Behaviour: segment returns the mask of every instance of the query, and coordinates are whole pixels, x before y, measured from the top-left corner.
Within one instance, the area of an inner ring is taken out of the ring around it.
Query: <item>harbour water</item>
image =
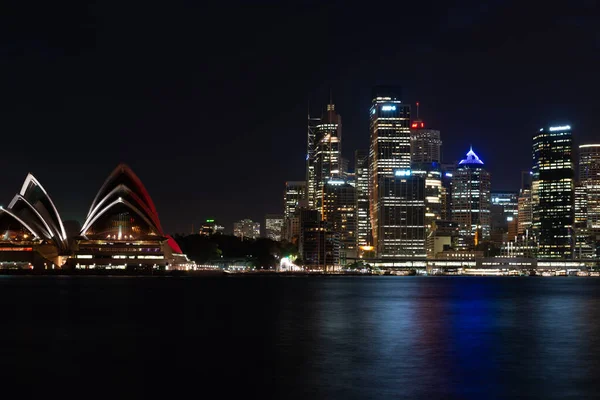
[[[64,398],[199,398],[348,399],[504,399],[508,398],[573,399],[597,398],[596,389],[600,387],[600,278],[450,277],[257,276],[191,277],[69,277],[1,276],[0,299],[3,309],[0,361],[4,390],[17,387],[21,397],[58,395]]]

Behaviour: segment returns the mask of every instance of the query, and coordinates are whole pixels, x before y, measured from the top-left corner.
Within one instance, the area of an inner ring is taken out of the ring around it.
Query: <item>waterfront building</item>
[[[442,210],[442,196],[444,195],[442,183],[442,173],[440,164],[434,161],[432,162],[412,162],[412,175],[423,179],[425,183],[424,202],[425,200],[425,234],[426,238],[433,236],[436,225],[435,222],[441,220]],[[431,245],[433,241],[427,241],[431,246],[426,246],[428,258],[435,258],[435,252]]]
[[[71,266],[80,269],[131,269],[136,270],[177,269],[190,263],[173,238],[163,232],[155,205],[141,181],[127,165],[121,163],[109,176],[95,196],[81,229],[80,236],[75,239],[74,255],[69,261]]]
[[[243,219],[233,224],[233,235],[243,240],[250,239],[257,239],[260,235],[260,223],[252,221],[251,219]]]
[[[20,190],[6,208],[0,206],[0,269],[52,269],[62,267],[66,260],[69,252],[69,245],[67,234],[58,211],[48,193],[40,183],[32,174],[28,174]]]
[[[411,170],[397,170],[394,177],[385,177],[380,180],[380,192],[387,194],[383,197],[382,208],[379,240],[377,242],[377,253],[379,258],[426,258],[425,193],[425,179],[420,176],[412,176]]]
[[[491,221],[490,225],[491,231],[491,241],[500,246],[503,242],[513,240],[517,234],[518,226],[518,200],[519,196],[517,192],[501,191],[491,192]]]
[[[572,258],[574,242],[573,237],[574,209],[574,169],[572,151],[572,133],[570,125],[541,128],[533,137],[533,184],[533,226],[535,233],[539,238],[539,258],[557,258],[568,259]]]
[[[277,241],[281,241],[283,237],[284,217],[280,214],[267,214],[265,217],[265,237],[272,240]]]
[[[342,180],[330,180],[325,187],[324,204],[323,209],[326,213],[322,216],[322,220],[330,223],[331,228],[339,235],[340,251],[340,264],[345,265],[347,259],[357,257],[356,235],[357,231],[356,196],[356,188]]]
[[[355,165],[356,199],[356,247],[361,255],[364,248],[370,249],[373,244],[372,237],[369,210],[369,162],[368,151],[364,150],[357,150],[355,153]]]
[[[471,250],[476,248],[478,244],[490,238],[491,210],[490,211],[491,201],[490,197],[491,181],[490,174],[484,168],[484,163],[471,148],[466,158],[460,161],[452,176],[452,219],[459,224],[459,247]]]
[[[533,218],[532,193],[531,189],[521,189],[518,199],[518,210],[517,208],[518,216],[517,218],[518,222],[517,234],[521,236],[530,233],[532,228]]]
[[[434,223],[434,229],[432,230],[432,234],[427,237],[427,242],[428,258],[430,258],[430,252],[433,253],[433,258],[435,258],[439,252],[446,252],[458,248],[459,226],[456,222],[441,220],[436,220]]]
[[[331,223],[322,220],[318,211],[305,208],[299,210],[300,229],[299,252],[303,266],[307,269],[311,270],[336,271],[340,269],[340,249],[339,234],[332,229]]]
[[[410,105],[401,103],[399,87],[378,86],[374,88],[370,113],[370,147],[369,151],[370,197],[370,213],[373,239],[378,257],[395,257],[401,254],[409,254],[408,249],[401,246],[400,241],[423,241],[423,250],[416,253],[424,254],[424,203],[421,207],[423,214],[420,218],[420,228],[407,228],[408,218],[411,226],[419,221],[419,216],[413,216],[412,208],[407,217],[408,207],[413,205],[413,197],[424,196],[424,182],[422,178],[413,179],[410,175],[411,163],[410,134]],[[408,238],[406,228],[417,236]],[[393,186],[403,180],[403,184],[397,188]],[[397,173],[404,174],[403,178],[400,174],[397,180]],[[416,203],[425,201],[416,199]]]
[[[587,186],[584,184],[580,183],[575,185],[574,190],[574,222],[575,248],[574,257],[579,259],[586,258],[595,258],[595,235],[593,235],[593,230],[588,223],[588,203]]]
[[[584,144],[579,147],[579,182],[585,187],[587,200],[587,223],[589,228],[596,231],[600,231],[600,144]]]

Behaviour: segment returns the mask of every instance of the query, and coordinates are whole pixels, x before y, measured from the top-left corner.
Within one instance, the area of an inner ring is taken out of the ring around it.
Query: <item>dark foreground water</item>
[[[0,389],[4,395],[15,389],[21,398],[154,398],[373,399],[413,399],[596,398],[600,387],[600,279],[589,278],[357,277],[234,277],[212,278],[0,277],[1,326],[0,331]]]

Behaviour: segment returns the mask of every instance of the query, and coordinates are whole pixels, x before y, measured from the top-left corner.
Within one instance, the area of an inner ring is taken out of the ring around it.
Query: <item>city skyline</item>
[[[449,10],[418,5],[390,5],[387,13],[350,4],[341,7],[304,3],[291,9],[278,4],[263,7],[235,4],[188,7],[177,5],[169,12],[149,4],[145,9],[121,4],[117,10],[110,5],[42,5],[34,15],[23,5],[12,5],[3,16],[3,35],[11,43],[0,55],[3,89],[1,126],[5,139],[5,172],[0,194],[5,200],[30,171],[52,192],[65,220],[85,220],[85,205],[95,196],[95,186],[117,163],[125,162],[137,172],[153,196],[166,231],[186,233],[209,217],[221,221],[229,230],[235,220],[246,218],[261,222],[265,214],[280,212],[283,181],[304,179],[305,125],[308,103],[312,113],[321,113],[331,97],[344,121],[344,155],[353,166],[353,151],[368,148],[370,92],[375,84],[396,84],[403,87],[403,99],[411,104],[420,103],[420,117],[429,128],[443,131],[443,160],[458,161],[470,144],[484,160],[492,176],[492,190],[518,190],[520,171],[531,167],[530,136],[541,127],[567,124],[573,127],[574,146],[594,142],[600,123],[596,118],[598,83],[595,77],[598,44],[589,15],[589,4],[575,2],[567,5],[538,7],[511,2],[476,5],[466,5]],[[208,15],[224,15],[227,6],[239,11],[231,22],[249,35],[232,41],[211,32],[201,21]],[[318,43],[338,43],[335,53]],[[238,193],[253,193],[251,201],[242,199]],[[395,39],[404,37],[401,55]],[[401,24],[390,23],[401,10]],[[234,115],[236,124],[222,124]],[[422,29],[423,18],[427,18],[428,30]],[[160,32],[152,21],[160,21]],[[314,22],[306,29],[307,18]]]

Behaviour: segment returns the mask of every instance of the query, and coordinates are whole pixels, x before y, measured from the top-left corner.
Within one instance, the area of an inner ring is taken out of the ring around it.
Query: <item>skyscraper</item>
[[[309,159],[308,166],[309,184],[308,195],[308,205],[320,211],[322,216],[324,215],[323,205],[325,184],[330,180],[336,180],[342,178],[341,141],[342,130],[341,117],[335,110],[335,104],[328,104],[326,111],[319,120],[309,119],[309,132],[312,132],[312,138],[309,133],[309,141],[314,140],[312,152],[308,154]]]
[[[518,227],[517,231],[518,235],[530,235],[531,233],[533,218],[533,211],[532,204],[531,189],[521,189],[518,200]]]
[[[307,186],[305,181],[287,181],[285,190],[284,195],[284,217],[285,219],[289,218],[293,216],[300,203],[305,197],[306,190]]]
[[[539,239],[539,258],[559,258],[570,259],[573,254],[574,192],[574,169],[572,153],[572,138],[571,127],[567,125],[542,128],[533,137],[533,181],[532,186],[534,190],[534,229]]]
[[[459,246],[466,249],[472,250],[481,242],[490,238],[491,206],[490,192],[491,188],[491,176],[483,167],[483,163],[471,148],[466,158],[460,161],[456,170],[452,175],[452,219],[459,224]]]
[[[311,117],[309,113],[307,123],[307,144],[306,167],[306,187],[305,198],[307,201],[307,207],[312,209],[314,206],[316,182],[315,179],[315,164],[316,160],[315,156],[316,150],[316,136],[317,126],[320,122],[320,118]]]
[[[412,175],[416,177],[421,177],[425,183],[424,194],[425,216],[425,233],[426,237],[432,236],[437,225],[435,222],[441,220],[442,210],[442,197],[444,193],[442,185],[442,176],[441,167],[438,162],[412,162]],[[428,258],[434,258],[435,254],[433,245],[434,241],[428,240],[427,252]]]
[[[300,224],[298,215],[298,211],[302,203],[307,204],[307,186],[306,181],[287,181],[284,193],[284,217],[283,238],[290,242],[296,242],[300,234]]]
[[[442,142],[440,138],[440,131],[426,128],[423,121],[413,121],[411,124],[411,145],[412,163],[422,163],[441,162],[441,148]]]
[[[369,212],[369,162],[368,151],[364,150],[357,150],[355,154],[355,170],[356,194],[357,234],[356,232],[357,247],[360,253],[360,248],[373,245],[371,233],[370,217]]]
[[[324,221],[328,222],[331,229],[339,235],[340,251],[340,262],[344,265],[347,259],[357,257],[356,236],[356,188],[343,180],[329,180],[324,188],[324,204],[323,209],[325,213],[322,218]]]
[[[370,148],[369,152],[370,164],[370,212],[373,238],[379,257],[394,257],[404,255],[408,256],[415,249],[412,240],[422,241],[423,248],[415,253],[424,254],[424,216],[413,216],[413,212],[424,211],[424,180],[411,175],[410,132],[410,105],[401,103],[399,87],[379,86],[374,88],[370,113]],[[422,229],[406,230],[409,223],[413,226],[420,220]]]
[[[580,184],[585,186],[587,197],[587,226],[591,229],[600,231],[600,144],[584,144],[579,147],[579,176]]]

